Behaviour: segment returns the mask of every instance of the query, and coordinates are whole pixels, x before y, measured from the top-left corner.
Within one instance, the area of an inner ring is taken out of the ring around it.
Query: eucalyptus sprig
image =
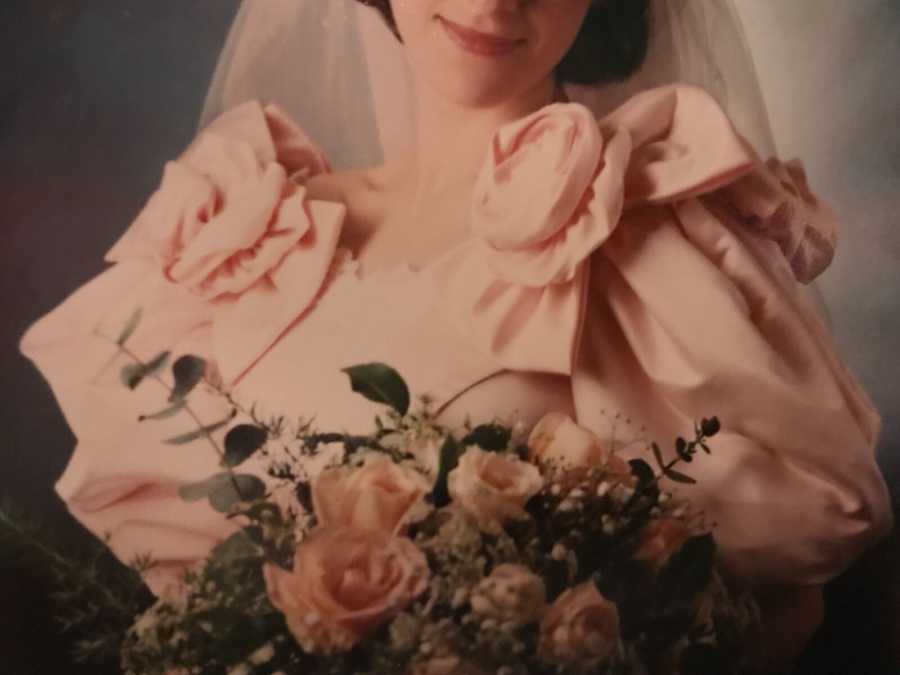
[[[644,505],[644,511],[657,505],[659,494],[659,483],[664,477],[681,484],[696,484],[696,480],[690,476],[673,468],[679,464],[692,462],[695,454],[701,449],[707,454],[712,454],[706,441],[720,431],[721,423],[716,416],[709,418],[702,418],[701,422],[694,424],[695,438],[689,442],[682,437],[677,438],[675,444],[676,457],[668,462],[664,461],[660,447],[655,441],[651,443],[652,453],[659,469],[658,474],[643,459],[634,459],[630,461],[632,473],[637,479],[638,485],[631,497],[626,501],[622,509],[624,513],[630,513],[642,499],[649,497],[650,501]]]
[[[113,343],[118,352],[131,361],[121,368],[121,379],[128,388],[134,390],[144,379],[151,378],[168,391],[168,405],[159,411],[141,415],[139,421],[167,419],[182,411],[189,415],[196,428],[166,439],[164,443],[172,445],[184,445],[204,438],[219,458],[224,471],[204,481],[180,487],[179,494],[189,502],[208,497],[212,507],[226,514],[236,503],[262,499],[266,494],[265,484],[253,474],[239,474],[233,470],[265,443],[264,431],[257,429],[247,432],[248,425],[242,425],[229,431],[225,438],[225,449],[221,447],[212,434],[226,426],[238,415],[238,409],[232,405],[226,417],[206,425],[188,403],[188,397],[207,374],[206,360],[193,355],[182,355],[171,366],[173,381],[171,385],[161,377],[160,372],[167,364],[171,355],[170,350],[163,351],[146,362],[126,345],[138,328],[142,317],[142,310],[139,306],[132,314],[116,339],[112,340],[97,328],[96,335]]]

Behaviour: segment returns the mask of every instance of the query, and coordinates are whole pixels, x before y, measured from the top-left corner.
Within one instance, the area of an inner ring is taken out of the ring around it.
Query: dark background
[[[219,52],[238,3],[233,0],[1,0],[0,5],[0,237],[2,241],[0,300],[4,318],[0,327],[0,371],[4,393],[0,413],[0,496],[9,498],[53,528],[67,546],[82,546],[87,539],[52,490],[65,465],[74,441],[45,382],[18,350],[18,340],[30,323],[60,303],[65,296],[104,268],[103,255],[134,217],[159,181],[164,162],[178,155],[194,135],[204,97]],[[98,667],[75,667],[48,617],[47,587],[32,561],[8,562],[0,552],[0,672],[4,675],[100,674]]]
[[[86,539],[51,489],[67,460],[74,441],[45,383],[18,351],[17,342],[27,326],[103,268],[102,257],[158,184],[164,162],[180,153],[196,131],[196,123],[219,50],[237,6],[236,0],[6,0],[0,12],[0,98],[0,217],[3,257],[0,266],[0,305],[5,313],[0,332],[0,371],[4,390],[0,427],[4,432],[0,446],[0,496],[8,497],[55,529],[66,546],[80,546]],[[897,559],[887,542],[829,588],[829,618],[805,662],[804,673],[855,675],[900,672],[891,667],[892,603],[896,601],[896,583],[887,575]],[[65,653],[66,644],[52,632],[46,586],[33,564],[0,559],[0,672],[16,675],[101,673],[96,667],[77,668]]]

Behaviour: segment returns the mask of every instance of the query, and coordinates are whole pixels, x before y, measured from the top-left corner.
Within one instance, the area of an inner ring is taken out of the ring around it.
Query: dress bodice
[[[236,399],[272,413],[315,415],[319,427],[370,430],[378,406],[352,393],[341,367],[381,360],[400,370],[414,394],[431,396],[436,409],[481,419],[519,409],[529,424],[547,408],[569,407],[579,422],[613,444],[616,412],[662,444],[691,433],[695,419],[716,414],[724,423],[713,455],[691,466],[698,484],[685,490],[714,520],[725,561],[738,575],[781,583],[816,584],[835,575],[891,525],[887,491],[874,459],[881,417],[846,366],[801,286],[825,269],[833,252],[836,231],[827,207],[810,192],[799,163],[760,162],[709,95],[690,87],[673,86],[642,93],[600,121],[578,104],[554,104],[496,131],[473,197],[469,238],[419,270],[402,264],[376,275],[360,275],[349,252],[337,246],[346,211],[344,204],[308,198],[303,179],[330,169],[314,143],[278,109],[248,102],[214,122],[164,174],[162,185],[107,257],[116,264],[32,327],[21,345],[50,381],[80,444],[57,488],[75,515],[96,532],[113,531],[112,548],[125,559],[153,542],[155,556],[173,565],[202,556],[228,525],[203,503],[186,504],[177,498],[177,486],[216,472],[216,457],[162,446],[160,441],[184,431],[185,419],[166,419],[151,427],[136,422],[139,414],[158,408],[163,397],[151,382],[130,393],[122,389],[117,370],[132,357],[116,351],[114,338],[138,306],[143,320],[128,342],[130,354],[147,361],[162,350],[203,355],[211,365],[208,376],[230,390]],[[223,415],[222,399],[198,392],[197,411],[210,423]],[[622,450],[626,457],[646,454],[646,442]]]
[[[567,412],[573,411],[569,379],[548,374],[506,371],[496,359],[472,349],[453,329],[442,309],[440,294],[427,267],[420,270],[403,263],[373,275],[360,276],[359,265],[347,249],[337,249],[332,276],[312,311],[272,347],[270,353],[242,378],[237,388],[242,399],[261,403],[275,414],[288,410],[313,412],[321,428],[343,428],[360,433],[371,432],[375,406],[350,390],[343,367],[376,361],[389,364],[400,372],[414,394],[429,396],[431,409],[439,422],[453,428],[463,423],[467,410],[489,419],[495,416],[511,424],[518,422],[531,427],[545,410],[562,408]]]

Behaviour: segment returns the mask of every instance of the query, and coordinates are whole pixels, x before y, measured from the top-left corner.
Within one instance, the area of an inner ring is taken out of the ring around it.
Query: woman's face
[[[391,0],[394,17],[405,46],[406,55],[420,85],[425,83],[456,103],[476,107],[495,105],[527,93],[549,81],[554,70],[575,40],[592,0]]]

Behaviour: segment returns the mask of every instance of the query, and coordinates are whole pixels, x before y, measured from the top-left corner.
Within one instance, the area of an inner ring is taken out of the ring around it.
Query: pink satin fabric
[[[711,457],[701,457],[686,469],[701,482],[686,491],[716,524],[728,566],[749,580],[814,585],[833,577],[892,526],[886,487],[874,459],[881,418],[857,381],[841,362],[831,338],[798,286],[825,269],[833,254],[836,230],[830,212],[811,194],[798,164],[760,163],[708,94],[680,84],[644,92],[599,122],[578,104],[555,104],[497,130],[472,200],[471,236],[418,271],[405,264],[375,275],[361,275],[351,254],[338,245],[345,205],[309,199],[301,179],[329,168],[314,144],[276,108],[247,103],[219,118],[166,172],[160,189],[109,255],[116,264],[30,328],[21,348],[45,374],[80,442],[57,489],[76,517],[98,534],[110,531],[112,549],[124,560],[148,548],[168,566],[197,560],[232,527],[202,503],[183,504],[175,493],[178,485],[216,472],[216,454],[201,444],[166,446],[161,441],[191,428],[186,416],[139,424],[137,416],[162,407],[166,392],[152,380],[128,393],[117,374],[127,360],[112,343],[134,308],[143,307],[143,320],[127,346],[143,360],[164,349],[204,356],[213,366],[210,375],[229,388],[237,400],[271,413],[315,415],[319,427],[366,431],[379,407],[352,393],[340,368],[367,361],[386,361],[401,371],[415,393],[431,395],[438,410],[478,403],[472,418],[490,418],[485,401],[535,411],[557,404],[560,392],[502,377],[518,371],[567,382],[577,420],[613,442],[612,414],[630,417],[663,445],[692,433],[692,420],[716,414],[724,425]],[[205,424],[227,413],[227,405],[209,391],[198,391],[195,404]],[[647,452],[632,444],[622,455],[647,457]],[[150,581],[160,590],[166,575]]]

